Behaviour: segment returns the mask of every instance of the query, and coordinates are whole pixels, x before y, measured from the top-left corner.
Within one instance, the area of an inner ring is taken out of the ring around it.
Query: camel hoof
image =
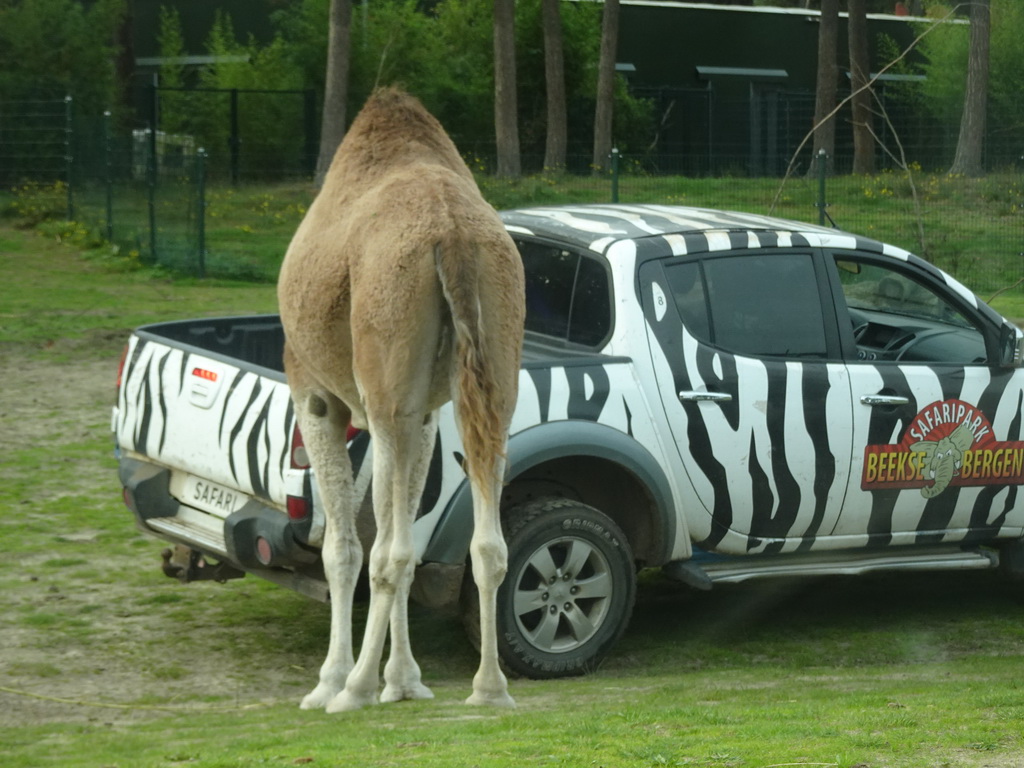
[[[466,701],[466,704],[474,706],[486,706],[508,708],[516,708],[515,700],[505,691],[500,691],[488,693],[475,691]]]
[[[418,682],[402,685],[386,685],[379,700],[383,703],[392,703],[407,700],[412,700],[433,699],[434,695],[430,689]]]
[[[326,706],[326,713],[331,714],[357,710],[377,703],[377,695],[375,691],[367,694],[358,694],[346,688],[335,696]]]
[[[315,689],[305,696],[300,704],[300,709],[307,710],[324,709],[328,704],[339,692],[338,688],[321,682]]]

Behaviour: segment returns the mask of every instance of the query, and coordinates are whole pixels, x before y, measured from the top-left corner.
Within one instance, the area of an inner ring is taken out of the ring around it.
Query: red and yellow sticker
[[[949,487],[1020,484],[1024,483],[1024,441],[997,441],[988,418],[974,406],[957,399],[934,402],[923,409],[908,426],[900,444],[870,445],[865,448],[862,486],[863,490],[920,488],[923,496],[930,498],[939,495]]]

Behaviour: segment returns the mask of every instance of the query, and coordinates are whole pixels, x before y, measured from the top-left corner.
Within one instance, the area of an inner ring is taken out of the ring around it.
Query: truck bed
[[[283,355],[284,335],[279,316],[275,314],[182,320],[148,325],[137,330],[137,336],[169,342],[193,352],[198,351],[236,366],[242,363],[262,369],[261,374],[283,381]],[[548,337],[527,333],[524,341],[523,368],[547,366],[570,361],[577,363],[598,359],[608,362],[609,358],[573,344],[555,342]]]
[[[278,315],[268,314],[165,322],[142,327],[136,332],[139,337],[172,342],[191,351],[201,351],[205,354],[235,365],[242,363],[264,369],[261,373],[283,381],[283,356],[284,336],[282,326]]]

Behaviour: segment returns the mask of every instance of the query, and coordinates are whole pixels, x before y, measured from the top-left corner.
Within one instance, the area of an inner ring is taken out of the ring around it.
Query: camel
[[[509,425],[516,400],[525,311],[523,268],[518,252],[493,208],[483,200],[471,174],[439,122],[415,98],[396,88],[375,89],[341,143],[320,191],[297,230],[285,255],[278,283],[278,299],[285,332],[285,369],[298,421],[325,507],[323,562],[331,599],[330,641],[317,684],[300,706],[337,712],[377,703],[383,646],[390,626],[391,647],[380,702],[432,698],[411,651],[406,607],[416,564],[412,530],[436,435],[438,408],[452,400],[474,503],[474,528],[469,552],[480,599],[481,656],[468,704],[515,706],[498,663],[495,619],[497,590],[507,569],[507,548],[500,529],[499,509]],[[349,423],[371,434],[373,469],[372,497],[377,533],[369,555],[370,607],[358,660],[353,660],[351,621],[354,586],[364,558],[357,534],[352,469],[344,441]]]

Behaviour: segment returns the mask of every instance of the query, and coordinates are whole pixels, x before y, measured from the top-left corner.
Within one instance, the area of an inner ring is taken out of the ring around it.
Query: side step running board
[[[708,590],[716,583],[736,583],[755,578],[839,575],[858,575],[871,572],[892,571],[965,570],[997,568],[999,564],[999,553],[993,550],[964,550],[957,547],[930,547],[889,551],[867,552],[826,552],[819,554],[735,557],[697,562],[692,560],[670,562],[663,567],[663,571],[668,577],[698,589]]]

